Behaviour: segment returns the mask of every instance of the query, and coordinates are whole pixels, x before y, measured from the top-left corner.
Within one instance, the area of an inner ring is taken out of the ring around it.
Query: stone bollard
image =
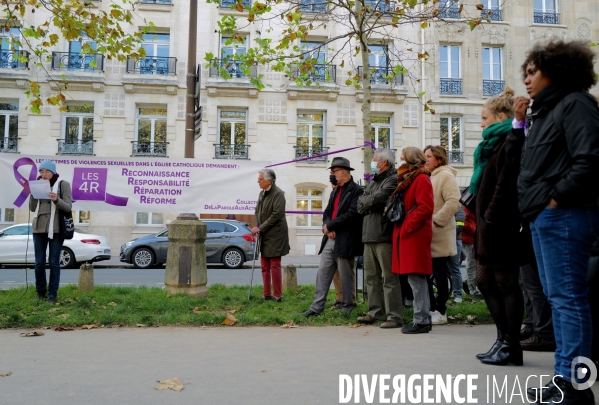
[[[297,279],[297,274],[295,265],[289,264],[284,266],[284,270],[282,288],[283,291],[290,289],[297,293],[297,286],[298,288]]]
[[[92,292],[94,288],[94,277],[93,268],[92,264],[88,263],[83,263],[80,267],[78,282],[78,289],[81,291]]]
[[[171,293],[186,293],[192,297],[207,296],[207,275],[205,242],[206,238],[206,225],[194,214],[180,214],[177,219],[169,224],[168,229],[169,242],[165,275],[165,281],[166,289]]]

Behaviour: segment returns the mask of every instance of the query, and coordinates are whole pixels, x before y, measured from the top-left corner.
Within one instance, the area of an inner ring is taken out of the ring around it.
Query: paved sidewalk
[[[403,335],[397,330],[384,330],[373,326],[357,328],[343,327],[304,327],[293,329],[274,327],[151,328],[78,330],[69,332],[44,331],[46,335],[38,337],[19,337],[20,330],[0,330],[1,353],[0,358],[0,373],[11,371],[12,375],[0,378],[0,403],[9,405],[34,404],[66,405],[189,404],[240,404],[249,405],[282,404],[303,405],[339,403],[339,374],[365,374],[370,382],[373,374],[406,375],[406,382],[411,374],[478,374],[473,393],[479,404],[496,403],[529,403],[519,395],[505,401],[517,380],[525,391],[526,378],[531,375],[552,374],[553,354],[526,352],[524,367],[498,367],[482,365],[473,355],[487,350],[495,339],[495,326],[436,326],[431,333],[420,335]],[[185,384],[182,392],[154,390],[155,380],[165,380],[177,376]],[[507,376],[507,388],[502,397],[496,392],[494,401],[491,391],[487,392],[487,378],[502,381]],[[530,378],[529,386],[537,386],[539,378]],[[465,395],[465,382],[459,385],[461,395]],[[372,403],[380,403],[378,390]],[[362,390],[359,403],[367,403]],[[594,385],[595,395],[599,397],[598,383]],[[393,387],[385,395],[391,399]]]

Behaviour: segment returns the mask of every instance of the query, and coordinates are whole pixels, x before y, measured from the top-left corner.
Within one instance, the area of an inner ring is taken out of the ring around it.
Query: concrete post
[[[282,286],[283,291],[290,289],[296,292],[298,287],[297,280],[296,266],[292,264],[289,264],[284,266],[284,270]]]
[[[81,291],[92,292],[94,288],[94,277],[93,268],[92,264],[88,263],[83,263],[80,267],[78,282],[78,289]]]
[[[207,275],[205,242],[206,238],[206,227],[195,214],[181,214],[168,227],[169,241],[165,277],[166,289],[171,293],[186,293],[192,297],[206,296],[207,292]]]

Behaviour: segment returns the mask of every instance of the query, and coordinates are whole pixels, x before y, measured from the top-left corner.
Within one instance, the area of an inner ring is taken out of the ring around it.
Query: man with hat
[[[341,157],[335,157],[330,168],[330,174],[335,177],[337,188],[331,193],[328,204],[324,212],[322,231],[324,235],[319,253],[321,257],[316,280],[316,288],[315,297],[310,309],[301,314],[307,317],[321,314],[324,310],[327,295],[336,270],[338,269],[341,279],[343,295],[341,314],[348,316],[355,306],[353,299],[354,284],[352,277],[355,257],[363,254],[362,233],[362,217],[357,210],[358,199],[363,193],[362,187],[355,183],[350,173],[353,169],[348,159]]]

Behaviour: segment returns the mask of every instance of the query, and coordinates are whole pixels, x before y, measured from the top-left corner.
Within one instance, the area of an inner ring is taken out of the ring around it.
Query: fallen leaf
[[[283,325],[281,325],[281,328],[297,328],[297,325],[295,325],[293,320],[290,320],[289,322]]]
[[[370,333],[368,332],[366,332],[362,335],[365,336],[366,336]]]
[[[339,309],[334,305],[330,307],[329,310],[332,311]]]
[[[193,310],[194,313],[196,314],[200,314],[201,312],[199,309],[199,307],[195,307]]]
[[[85,311],[85,313],[84,311],[85,315],[90,315],[90,311]]]
[[[89,330],[94,328],[98,328],[99,327],[95,324],[91,324],[87,325],[83,325],[82,324],[81,329],[85,329]]]
[[[232,314],[237,312],[237,309],[233,309],[229,310],[229,313]]]
[[[183,390],[183,388],[184,388],[182,383],[178,377],[174,377],[172,378],[167,380],[159,381],[161,380],[156,381],[160,384],[155,385],[155,389],[159,390],[163,390],[167,389],[174,390],[179,392]]]
[[[74,329],[75,328],[63,327],[59,326],[54,329],[56,331],[62,332],[60,331],[73,331]],[[69,314],[65,314],[63,315],[67,315]]]
[[[60,317],[66,320],[70,315],[68,314],[62,314],[57,316],[58,317]]]
[[[47,330],[51,329],[51,327],[47,326],[43,327],[42,328],[42,329]]]
[[[13,373],[9,371],[10,372],[0,372],[0,377],[4,377],[9,376]]]
[[[50,311],[48,312],[53,312],[58,311],[61,309],[59,308],[52,308],[48,310]]]
[[[101,306],[102,309],[106,309],[106,306]]]
[[[352,324],[354,325],[349,325],[350,328],[360,328],[364,326],[361,324]]]
[[[467,320],[471,322],[472,320],[473,322],[475,318],[476,320],[476,316],[472,315],[468,315],[466,318]]]
[[[96,301],[92,299],[91,302],[93,304],[97,304],[97,302]]]
[[[261,370],[261,373],[265,373],[268,371],[266,370]]]
[[[136,324],[136,327],[146,327],[146,325],[142,324],[138,324],[140,323]]]
[[[44,332],[38,331],[34,331],[32,332],[25,332],[20,334],[20,336],[25,337],[42,336],[44,335]]]
[[[68,298],[63,301],[67,303],[71,303],[74,301],[72,299]]]
[[[228,312],[225,313],[226,318],[225,319],[222,323],[224,325],[232,326],[233,325],[237,322],[237,319],[232,315]]]
[[[117,303],[114,302],[110,302],[107,304],[115,307],[117,306]]]
[[[456,318],[452,316],[447,316],[448,319],[454,320]]]

